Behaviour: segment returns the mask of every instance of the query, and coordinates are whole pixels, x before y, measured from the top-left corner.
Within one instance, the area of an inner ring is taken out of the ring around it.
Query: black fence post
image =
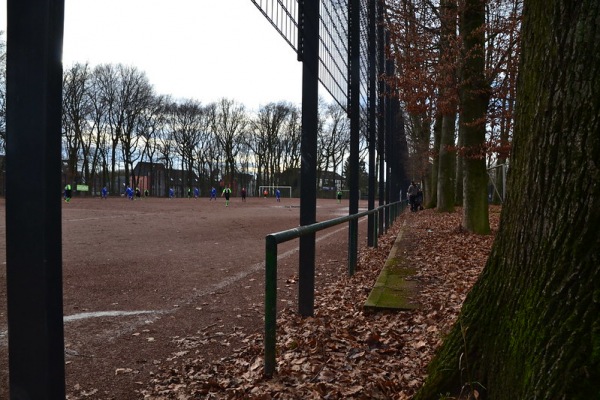
[[[385,166],[388,161],[385,155],[385,137],[384,133],[385,125],[385,97],[386,95],[384,73],[386,68],[385,59],[384,32],[384,17],[385,7],[384,0],[378,0],[378,32],[377,36],[378,56],[378,64],[379,80],[378,95],[379,99],[378,108],[378,125],[377,129],[378,137],[377,141],[378,149],[377,151],[379,160],[379,195],[378,197],[379,201],[378,205],[381,206],[385,204],[385,183],[386,179],[385,172]],[[384,222],[385,210],[382,209],[378,218],[380,235],[384,230]]]
[[[275,371],[276,347],[276,325],[277,303],[277,241],[273,235],[267,235],[265,249],[266,253],[265,286],[265,331],[264,346],[265,350],[264,361],[264,374],[270,378]]]
[[[377,188],[376,183],[376,159],[375,155],[377,138],[376,133],[377,121],[376,116],[377,94],[377,65],[376,61],[377,49],[377,43],[376,38],[377,32],[376,27],[377,23],[376,18],[377,11],[375,1],[370,1],[367,6],[368,34],[368,107],[367,113],[368,115],[368,126],[367,124],[368,136],[369,166],[369,180],[368,209],[371,210],[375,208],[375,196]],[[368,232],[367,242],[368,246],[375,247],[375,242],[373,235],[376,231],[374,228],[375,218],[375,214],[370,214],[368,221]]]
[[[9,373],[10,397],[16,399],[65,399],[64,341],[62,292],[61,173],[62,48],[64,13],[64,0],[9,0],[7,4],[7,69],[6,232],[8,327],[9,337]]]
[[[301,135],[300,220],[300,226],[309,225],[316,222],[316,186],[317,141],[318,119],[318,82],[319,44],[319,0],[304,0],[300,9],[303,15],[299,18],[302,24],[300,28],[302,48],[299,50],[303,64],[302,89],[302,131]],[[299,313],[303,316],[312,316],[314,312],[315,246],[315,233],[300,237],[299,264]]]
[[[350,122],[350,133],[349,178],[349,215],[358,213],[359,203],[359,147],[360,125],[360,0],[349,0],[349,8],[348,12],[349,26],[349,91],[348,107]],[[350,220],[349,225],[348,264],[349,275],[353,275],[357,264],[358,238],[358,220]]]

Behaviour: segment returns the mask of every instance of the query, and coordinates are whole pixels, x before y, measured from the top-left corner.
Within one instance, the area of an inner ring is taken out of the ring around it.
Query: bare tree
[[[212,187],[218,184],[217,182],[222,174],[221,167],[223,154],[220,148],[220,144],[214,129],[217,119],[217,103],[211,103],[205,107],[206,125],[205,130],[206,132],[203,143],[204,144],[202,154],[202,167],[207,173],[209,184],[208,186]]]
[[[91,113],[93,110],[89,102],[88,89],[88,83],[90,79],[90,71],[87,64],[76,64],[64,71],[63,76],[62,134],[63,136],[63,151],[66,153],[67,167],[69,174],[66,178],[68,183],[72,183],[80,166],[83,169],[88,169],[87,158],[89,154],[89,147],[84,147],[84,137],[90,130],[88,123],[92,118]],[[86,180],[89,176],[89,169],[86,175],[82,174]]]
[[[154,97],[153,89],[145,73],[134,67],[126,67],[118,64],[117,68],[119,80],[118,110],[116,120],[119,121],[118,129],[120,132],[120,138],[125,174],[125,182],[135,181],[135,176],[133,176],[134,167],[134,163],[141,158],[144,147],[140,145],[140,141],[144,136],[144,116],[148,111]]]
[[[336,103],[332,103],[325,107],[323,128],[319,132],[318,138],[320,154],[319,155],[319,170],[323,172],[341,172],[342,164],[346,153],[349,149],[350,133],[349,121],[343,108]]]
[[[282,171],[300,168],[300,163],[301,121],[301,114],[297,107],[290,105],[290,115],[280,137],[282,148],[283,164]]]
[[[225,164],[224,172],[225,184],[233,185],[235,170],[236,172],[236,159],[240,144],[243,138],[243,134],[248,121],[244,105],[238,103],[233,100],[223,98],[217,104],[215,111],[215,117],[213,121],[213,130],[223,151]]]
[[[292,109],[288,103],[270,103],[265,106],[262,106],[255,117],[250,120],[250,132],[246,139],[246,143],[253,152],[256,160],[257,180],[257,187],[264,184],[275,185],[274,178],[276,174],[281,172],[283,154],[281,137],[290,117]]]
[[[149,160],[150,166],[150,170],[148,178],[148,186],[145,188],[153,195],[162,195],[156,190],[160,190],[160,180],[156,173],[155,162],[159,148],[159,139],[166,128],[167,124],[167,107],[171,100],[166,96],[157,96],[152,99],[146,112],[140,118],[140,126],[143,138],[143,148],[141,161]],[[135,178],[139,179],[139,176]]]
[[[97,104],[102,108],[102,120],[100,126],[102,130],[103,134],[107,136],[106,144],[111,146],[105,152],[105,164],[110,164],[109,175],[109,190],[112,194],[120,191],[116,181],[117,149],[119,144],[123,121],[119,114],[117,102],[118,92],[117,74],[116,69],[113,65],[108,64],[104,64],[95,67],[94,71],[95,85],[97,93]]]
[[[195,162],[195,153],[202,137],[204,127],[203,118],[203,109],[200,103],[194,100],[187,100],[180,104],[172,104],[169,108],[169,118],[177,151],[181,159],[182,171],[185,171],[182,184],[184,188],[190,188],[195,184],[193,181],[193,174]]]

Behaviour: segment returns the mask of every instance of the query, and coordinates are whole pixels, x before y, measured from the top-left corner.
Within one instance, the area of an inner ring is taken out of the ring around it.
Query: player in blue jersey
[[[213,187],[212,186],[210,193],[210,197],[209,202],[210,200],[214,200],[216,201],[217,190]]]

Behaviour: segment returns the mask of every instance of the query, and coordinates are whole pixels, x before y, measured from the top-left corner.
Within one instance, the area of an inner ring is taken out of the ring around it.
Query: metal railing
[[[373,213],[376,219],[374,226],[374,240],[373,247],[377,247],[377,241],[379,226],[377,218],[386,218],[385,231],[391,225],[406,206],[406,201],[399,201],[394,203],[380,206],[371,210],[308,225],[302,226],[272,234],[266,236],[266,260],[265,283],[265,307],[264,368],[264,374],[268,377],[272,376],[275,369],[276,355],[276,333],[277,303],[277,248],[278,244],[292,240],[308,234],[312,234],[345,222],[353,221]],[[349,256],[348,275],[353,275],[356,266],[351,264],[358,258]]]

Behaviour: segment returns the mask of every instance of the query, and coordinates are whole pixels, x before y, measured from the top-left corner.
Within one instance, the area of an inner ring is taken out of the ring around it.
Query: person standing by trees
[[[417,211],[416,202],[416,198],[418,193],[418,189],[417,186],[413,180],[407,190],[407,194],[410,207],[411,211]]]
[[[229,186],[228,184],[224,190],[223,189],[222,196],[224,196],[226,200],[226,207],[230,206],[229,205],[230,197],[232,191],[231,190]]]
[[[241,190],[241,195],[243,203],[244,202],[246,201],[246,197],[247,193],[246,194],[246,189],[244,186]]]
[[[499,228],[491,253],[483,272],[466,299],[457,322],[431,364],[426,382],[414,398],[420,400],[439,398],[441,393],[453,396],[468,390],[472,397],[495,399],[597,399],[600,392],[600,183],[600,32],[597,27],[600,11],[598,0],[525,0],[523,8],[522,57],[517,95],[517,114],[507,198],[502,211]]]
[[[209,201],[214,200],[216,201],[216,194],[217,192],[215,187],[212,187],[210,192],[210,196]]]

